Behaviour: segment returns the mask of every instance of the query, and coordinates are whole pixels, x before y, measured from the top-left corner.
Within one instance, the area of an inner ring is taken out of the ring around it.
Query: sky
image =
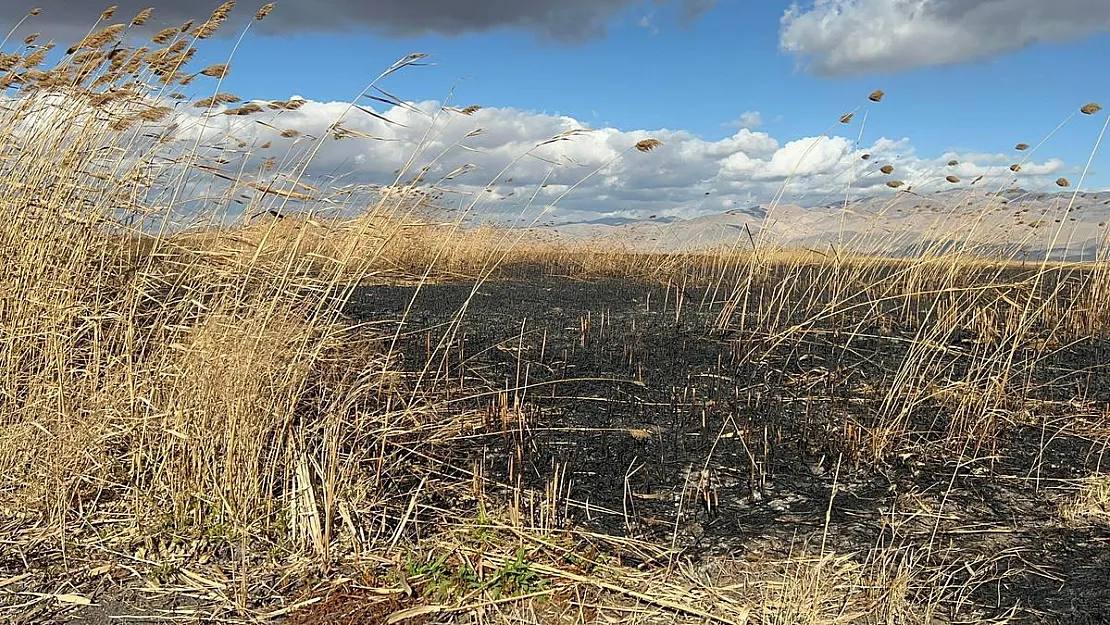
[[[380,0],[280,0],[265,21],[252,21],[257,5],[240,2],[221,35],[203,42],[195,66],[230,60],[232,71],[219,88],[249,100],[308,99],[298,111],[283,111],[271,126],[319,134],[341,114],[345,126],[379,138],[330,142],[315,157],[317,171],[344,172],[347,180],[384,183],[412,156],[441,178],[463,166],[474,170],[449,182],[461,192],[479,193],[507,164],[553,135],[577,128],[587,132],[533,151],[504,174],[483,201],[489,211],[513,212],[532,197],[559,222],[600,217],[692,216],[781,199],[807,205],[895,191],[884,184],[895,178],[920,191],[951,186],[944,176],[956,175],[964,187],[981,174],[986,191],[1011,186],[1055,190],[1060,176],[1079,183],[1108,114],[1084,115],[1078,109],[1091,101],[1110,106],[1110,84],[1098,65],[1110,55],[1110,2],[1096,0],[824,0],[793,3],[777,0],[495,0],[400,2]],[[61,42],[81,38],[105,7],[87,0],[6,0],[0,8],[0,30],[7,32],[34,6],[43,11],[22,24],[3,50],[11,52],[32,31]],[[152,4],[155,16],[135,40],[191,17],[203,18],[216,3],[176,0],[118,0],[117,22]],[[427,54],[426,65],[405,68],[376,84],[414,105],[395,108],[364,98],[357,101],[394,122],[351,112],[347,104],[397,59],[414,52]],[[232,131],[256,145],[278,138],[272,128],[224,115],[206,124],[204,132]],[[1110,156],[1096,153],[1081,188],[1110,189]],[[484,107],[473,115],[441,115],[443,105]],[[648,136],[663,142],[649,154],[627,149]],[[215,84],[198,80],[193,97],[212,95]],[[867,99],[876,88],[886,93],[879,103]],[[895,165],[892,176],[877,171],[884,164]],[[180,116],[200,115],[183,107]],[[837,120],[854,111],[849,124]]]

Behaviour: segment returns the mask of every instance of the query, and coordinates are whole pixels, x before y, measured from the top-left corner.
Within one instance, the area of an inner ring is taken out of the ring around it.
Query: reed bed
[[[372,186],[318,188],[307,174],[323,140],[362,140],[337,118],[307,149],[251,162],[254,147],[205,126],[210,115],[279,119],[304,101],[249,102],[221,88],[234,62],[192,68],[198,45],[226,25],[234,4],[229,0],[203,20],[165,28],[133,45],[152,13],[128,17],[106,10],[84,38],[63,52],[29,37],[20,46],[0,46],[0,410],[0,611],[10,622],[42,622],[130,597],[143,611],[177,620],[328,622],[692,622],[742,623],[933,622],[958,618],[988,560],[935,559],[933,550],[891,543],[835,554],[813,536],[800,539],[788,558],[686,560],[665,544],[592,532],[574,525],[559,470],[541,490],[488,476],[485,466],[459,464],[458,448],[481,434],[526,437],[529,411],[520,382],[462,385],[430,369],[448,351],[466,307],[429,347],[424,371],[401,364],[401,334],[349,313],[353,292],[368,285],[403,285],[414,292],[436,282],[510,280],[554,275],[585,281],[609,278],[662,285],[715,320],[706,331],[740,336],[742,365],[755,367],[815,341],[830,342],[845,356],[862,340],[899,338],[894,374],[867,405],[825,431],[826,443],[849,463],[882,467],[921,442],[920,414],[940,403],[948,415],[929,441],[933,453],[960,460],[993,449],[1034,397],[1033,372],[1057,351],[1108,333],[1107,274],[1104,265],[986,260],[960,249],[925,247],[917,257],[894,259],[847,246],[831,253],[756,247],[655,255],[609,245],[555,245],[529,230],[472,226],[442,210],[422,171],[400,170],[389,193]],[[1105,518],[1105,480],[1092,478],[1059,513],[1073,524]],[[379,81],[422,61],[411,54],[386,69]],[[628,153],[653,151],[661,145],[651,138],[628,147]],[[1095,438],[1100,424],[1074,422],[1077,431]],[[442,115],[469,116],[475,109],[443,107]],[[181,116],[179,105],[204,112]]]

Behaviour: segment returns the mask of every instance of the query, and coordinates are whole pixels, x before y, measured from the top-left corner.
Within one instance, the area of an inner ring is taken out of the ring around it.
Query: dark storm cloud
[[[258,28],[270,33],[316,32],[366,30],[387,36],[406,37],[430,33],[453,35],[507,28],[523,30],[547,40],[573,42],[604,35],[606,22],[620,11],[644,2],[640,0],[417,0],[278,0],[276,10]],[[56,32],[75,33],[88,28],[113,0],[1,0],[0,5],[0,29],[6,31],[34,7],[42,7],[42,13],[28,22],[21,32],[41,31],[52,37]],[[206,17],[219,2],[188,0],[115,0],[118,9],[113,21],[127,21],[142,9],[153,6],[155,10],[153,24],[160,27]],[[682,21],[692,20],[712,6],[716,0],[654,0],[654,4],[677,3]],[[241,24],[248,20],[264,1],[245,2],[241,0],[232,15],[233,22]]]

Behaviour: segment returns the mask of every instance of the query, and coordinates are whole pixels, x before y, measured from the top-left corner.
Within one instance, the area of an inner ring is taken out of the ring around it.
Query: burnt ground
[[[883,398],[892,386],[917,328],[886,321],[891,310],[830,319],[775,345],[758,326],[718,330],[714,293],[618,279],[579,280],[525,271],[482,284],[471,297],[474,282],[450,282],[423,286],[401,329],[396,366],[444,397],[446,409],[487,414],[485,429],[438,445],[439,472],[463,478],[478,460],[507,496],[517,484],[542,492],[558,470],[567,501],[565,523],[594,532],[652,541],[687,559],[710,566],[716,556],[765,561],[820,549],[865,559],[871,552],[895,550],[915,556],[924,573],[920,593],[943,593],[947,616],[933,622],[973,622],[1010,615],[1019,623],[1110,623],[1110,528],[1106,524],[1066,522],[1058,507],[1074,498],[1078,480],[1104,469],[1102,454],[1110,437],[1110,341],[1084,336],[1041,351],[1023,346],[1016,350],[1014,388],[989,413],[993,438],[950,437],[949,427],[960,399],[976,394],[975,360],[992,348],[961,327],[947,332],[922,380],[934,390],[912,402],[903,434],[879,461],[868,451],[869,435],[883,420]],[[207,604],[220,598],[172,588],[151,597],[150,589],[128,589],[137,577],[119,566],[108,577],[96,576],[43,588],[51,593],[77,592],[95,603],[76,611],[25,593],[12,596],[22,603],[0,615],[14,623],[78,623],[203,621]],[[411,285],[377,285],[358,288],[347,311],[352,319],[372,322],[373,332],[392,331],[416,292]],[[472,502],[442,498],[422,504],[430,513],[472,514]],[[29,554],[11,552],[2,564],[11,591]],[[306,581],[260,579],[247,593],[269,596],[271,585],[291,591]],[[49,583],[74,554],[42,556],[53,567],[35,574]],[[227,561],[262,563],[258,554],[240,554],[232,549]],[[470,299],[455,333],[448,325]],[[637,555],[607,544],[633,565]],[[784,326],[806,321],[802,313],[783,320]]]
[[[984,440],[947,436],[954,405],[937,400],[915,403],[905,435],[881,461],[871,461],[864,432],[879,422],[882,395],[892,384],[914,328],[866,328],[849,342],[833,328],[813,328],[802,337],[771,349],[758,332],[716,329],[716,307],[703,292],[615,279],[580,280],[536,274],[484,283],[471,298],[473,282],[426,285],[413,304],[398,346],[401,369],[462,380],[459,388],[509,390],[452,405],[486,409],[494,420],[519,400],[521,420],[508,419],[508,432],[468,438],[443,453],[444,466],[469,467],[475,458],[485,458],[489,477],[540,489],[564,466],[572,523],[610,534],[635,536],[667,544],[696,560],[722,554],[753,558],[785,557],[805,542],[841,553],[864,552],[877,547],[914,547],[951,587],[966,587],[961,618],[998,618],[1013,611],[1016,622],[1110,623],[1110,527],[1064,523],[1057,507],[1074,495],[1076,480],[1098,471],[1107,439],[1088,433],[1107,422],[1110,394],[1109,345],[1105,339],[1084,338],[1045,353],[1030,367],[1031,352],[1020,351],[1016,369],[1029,395],[1008,394],[1009,403],[991,412],[996,436]],[[398,319],[415,293],[409,286],[366,286],[355,294],[349,312],[358,319]],[[954,327],[943,353],[951,362],[929,381],[956,389],[953,398],[971,391],[958,385],[979,345]],[[434,348],[468,297],[467,311],[442,352]],[[510,476],[510,456],[524,458]],[[683,296],[682,312],[676,314],[676,297]]]

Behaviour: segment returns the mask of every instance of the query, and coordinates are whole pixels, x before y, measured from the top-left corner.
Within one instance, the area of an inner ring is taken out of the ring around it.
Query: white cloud
[[[753,129],[763,125],[764,121],[762,115],[759,111],[746,111],[740,115],[740,117],[735,120],[728,122],[728,126],[739,128]]]
[[[793,4],[781,19],[780,48],[793,54],[815,75],[839,76],[898,71],[924,66],[950,64],[988,57],[1036,43],[1064,42],[1110,31],[1110,2],[1098,0],[816,0],[806,8]]]
[[[636,22],[637,26],[647,31],[652,36],[657,36],[660,31],[653,23],[654,17],[654,12],[651,12],[640,17]]]
[[[916,189],[951,188],[943,176],[954,172],[967,182],[986,173],[995,187],[1018,185],[1032,189],[1049,183],[1067,170],[1060,159],[1031,159],[1016,175],[1008,170],[1013,154],[945,154],[929,157],[917,156],[909,139],[879,138],[863,146],[844,136],[792,137],[783,142],[764,132],[741,129],[727,137],[711,141],[684,130],[624,130],[608,127],[582,131],[587,125],[573,118],[507,108],[484,108],[469,116],[445,110],[434,101],[378,110],[391,124],[339,102],[307,102],[298,109],[246,116],[215,115],[205,118],[200,110],[181,104],[174,117],[177,142],[166,148],[179,154],[199,143],[202,164],[219,167],[224,173],[270,184],[273,174],[260,167],[264,159],[274,158],[277,172],[288,171],[308,154],[315,154],[302,181],[317,188],[340,185],[392,185],[398,180],[397,169],[412,161],[402,180],[426,167],[424,184],[446,190],[445,203],[464,206],[475,197],[473,217],[501,219],[521,214],[536,216],[558,200],[542,221],[583,220],[606,216],[645,217],[652,215],[688,217],[770,202],[789,179],[784,201],[813,205],[842,199],[851,184],[853,196],[896,193],[884,183],[897,178]],[[646,154],[630,148],[648,137],[659,139],[664,145]],[[349,137],[337,140],[328,135],[336,120]],[[896,170],[884,176],[878,168],[889,162]],[[958,167],[948,167],[949,159],[960,160]]]

